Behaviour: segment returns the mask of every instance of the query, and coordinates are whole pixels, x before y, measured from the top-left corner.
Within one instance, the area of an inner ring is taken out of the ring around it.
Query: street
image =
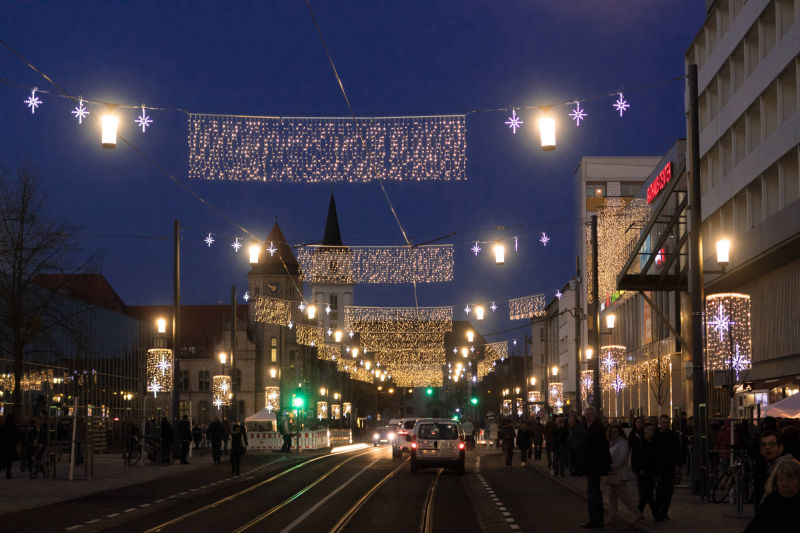
[[[3,523],[14,531],[200,531],[457,531],[571,531],[586,520],[586,501],[553,481],[537,469],[520,467],[517,456],[512,469],[506,469],[502,453],[492,450],[470,451],[467,456],[467,474],[461,477],[455,470],[425,469],[411,476],[407,456],[392,460],[390,448],[382,445],[336,454],[301,455],[253,454],[245,456],[241,477],[230,478],[227,464],[209,466],[161,479],[3,516]],[[623,531],[629,529],[609,527],[605,531]],[[199,456],[196,461],[206,461],[209,457]]]

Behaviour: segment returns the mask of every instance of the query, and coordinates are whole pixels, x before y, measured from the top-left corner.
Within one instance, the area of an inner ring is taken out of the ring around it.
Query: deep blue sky
[[[459,113],[477,109],[552,103],[624,90],[632,107],[621,120],[613,110],[611,97],[584,104],[589,118],[577,129],[561,107],[557,151],[542,153],[533,127],[511,134],[503,112],[472,114],[467,118],[468,182],[386,184],[406,231],[416,243],[455,231],[456,262],[454,283],[419,286],[420,305],[455,305],[458,319],[467,301],[498,300],[541,292],[549,297],[574,274],[577,223],[575,169],[581,156],[662,155],[684,131],[682,81],[638,92],[631,89],[684,74],[683,55],[704,19],[704,3],[698,0],[512,1],[461,2],[427,0],[386,2],[368,1],[311,2],[357,115]],[[3,2],[0,36],[69,92],[102,101],[184,108],[196,112],[289,115],[344,115],[348,113],[303,0],[275,2]],[[80,248],[100,252],[103,273],[127,304],[158,304],[171,302],[172,240],[122,238],[118,236],[171,236],[173,218],[185,226],[182,248],[182,290],[186,304],[228,302],[231,284],[246,288],[247,257],[229,248],[237,229],[192,197],[123,144],[113,151],[100,148],[98,126],[92,121],[80,126],[70,113],[72,103],[52,95],[40,95],[44,103],[33,116],[23,103],[30,85],[50,89],[47,83],[5,49],[0,47],[0,76],[21,85],[0,84],[0,162],[13,169],[25,158],[35,164],[52,196],[52,215],[81,226]],[[123,111],[121,133],[212,204],[254,233],[265,238],[276,217],[290,242],[321,240],[330,192],[335,191],[345,244],[403,244],[377,183],[296,185],[271,183],[201,182],[187,180],[186,116],[176,112],[148,112],[155,124],[143,135],[133,123],[136,112]],[[414,305],[410,286],[361,286],[355,291],[358,305]],[[505,267],[496,267],[488,255],[474,257],[469,251],[472,241],[520,235],[520,253],[509,253]],[[513,325],[497,316],[480,326],[483,334]],[[209,250],[202,241],[207,232],[215,233],[218,242]],[[486,228],[521,224],[527,227],[499,233]],[[544,230],[553,238],[546,249],[535,238]],[[521,112],[527,126],[534,124],[535,114]]]

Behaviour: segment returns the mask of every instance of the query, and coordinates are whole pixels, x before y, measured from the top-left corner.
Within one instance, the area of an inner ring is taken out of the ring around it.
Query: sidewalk
[[[753,506],[749,504],[745,506],[744,515],[737,515],[735,504],[714,504],[701,501],[699,496],[692,495],[689,487],[676,486],[669,513],[671,519],[660,522],[654,522],[648,508],[645,512],[645,520],[634,521],[634,516],[620,501],[619,505],[619,519],[630,523],[631,527],[647,533],[660,533],[694,531],[718,531],[733,533],[743,531],[753,516]],[[544,458],[540,461],[531,462],[537,470],[559,484],[579,495],[586,498],[586,477],[552,476]],[[629,494],[637,495],[637,491],[635,481],[630,481]],[[606,502],[606,514],[608,501],[605,484],[603,483],[604,502]]]

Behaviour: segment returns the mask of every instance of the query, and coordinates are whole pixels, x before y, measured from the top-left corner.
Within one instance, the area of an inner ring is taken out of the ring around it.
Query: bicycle
[[[48,478],[50,464],[46,446],[38,446],[33,450],[28,468],[30,479],[35,479],[40,471],[44,479]]]
[[[129,437],[127,446],[123,456],[124,462],[126,466],[135,466],[141,458],[142,454],[142,445],[139,436],[134,435]]]

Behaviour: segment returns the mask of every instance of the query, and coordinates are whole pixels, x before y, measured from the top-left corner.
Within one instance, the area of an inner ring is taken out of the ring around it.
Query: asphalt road
[[[2,516],[1,523],[12,531],[66,531],[78,533],[109,530],[138,532],[223,531],[315,532],[319,531],[422,532],[466,533],[476,531],[579,531],[578,525],[586,520],[586,501],[532,468],[521,468],[518,464],[507,470],[501,455],[492,451],[468,452],[466,476],[453,471],[433,468],[411,476],[407,458],[393,459],[387,446],[331,455],[245,455],[241,476],[231,479],[228,465],[214,466],[37,509]],[[628,531],[619,526],[605,531]]]

